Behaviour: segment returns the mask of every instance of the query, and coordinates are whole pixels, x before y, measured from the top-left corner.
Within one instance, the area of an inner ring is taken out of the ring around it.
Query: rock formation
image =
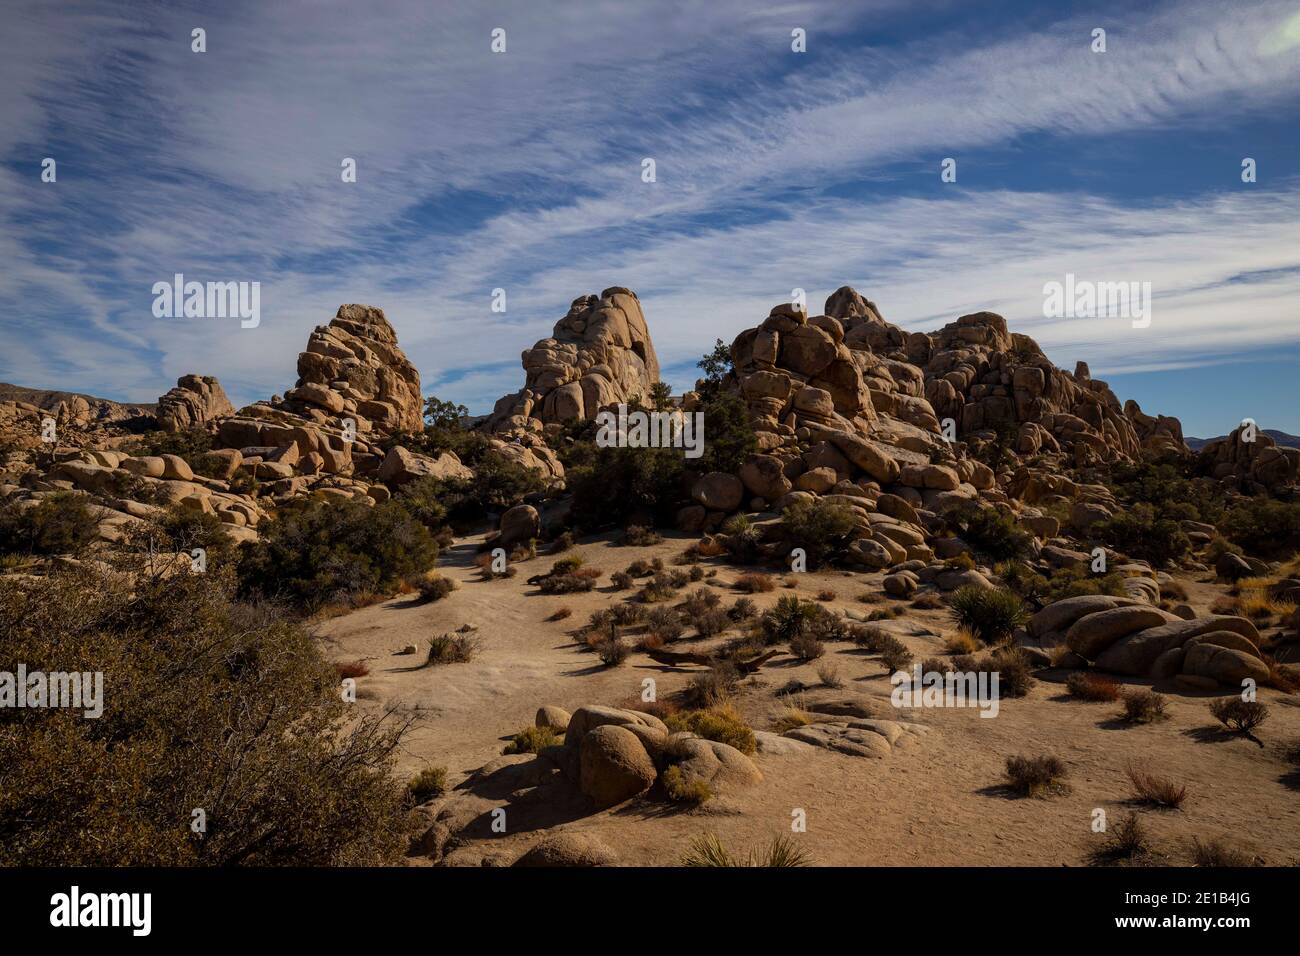
[[[180,377],[176,386],[158,399],[156,415],[159,428],[164,431],[173,432],[205,424],[210,421],[232,415],[235,410],[215,377],[191,374]]]
[[[492,433],[539,430],[541,425],[575,419],[592,420],[600,409],[637,397],[648,401],[652,386],[659,381],[659,366],[638,298],[631,290],[615,287],[604,290],[599,297],[590,294],[574,300],[567,314],[555,326],[551,337],[541,340],[521,355],[527,379],[523,389],[499,399],[485,427]]]

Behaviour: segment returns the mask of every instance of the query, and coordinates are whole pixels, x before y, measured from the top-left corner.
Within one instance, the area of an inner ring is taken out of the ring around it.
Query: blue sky
[[[217,375],[238,404],[285,390],[308,334],[346,301],[383,306],[427,389],[481,411],[523,382],[519,353],[546,334],[576,296],[623,284],[640,294],[667,379],[677,392],[694,382],[696,360],[718,336],[728,341],[802,287],[815,309],[841,283],[855,286],[905,329],[931,331],[969,311],[997,310],[1066,369],[1080,359],[1147,411],[1179,415],[1189,435],[1224,434],[1244,417],[1300,434],[1300,3],[1132,3],[708,2],[335,3],[17,3],[0,15],[0,380],[150,402],[188,371]],[[1069,273],[1098,281],[1151,281],[1154,299],[1151,327],[1135,330],[1126,319],[1044,319],[1042,286]],[[260,281],[262,325],[243,330],[236,319],[155,319],[151,286],[179,272],[199,281]],[[58,182],[40,182],[41,159],[58,160]],[[190,52],[192,28],[207,30],[207,53]],[[1241,183],[1242,158],[1257,160],[1258,182]],[[808,53],[791,52],[791,29],[806,29]],[[957,159],[957,183],[940,182],[943,158]],[[357,183],[341,182],[342,158],[357,159]],[[490,52],[492,28],[506,29],[506,53]],[[655,158],[657,182],[641,181],[642,158]],[[1107,30],[1107,52],[1091,51],[1093,29]],[[505,314],[490,311],[496,287],[508,292]]]

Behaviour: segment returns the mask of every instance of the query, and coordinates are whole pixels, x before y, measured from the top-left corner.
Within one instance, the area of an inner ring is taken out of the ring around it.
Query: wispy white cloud
[[[898,168],[1038,134],[1093,137],[1159,126],[1206,126],[1224,111],[1263,111],[1300,90],[1300,60],[1268,42],[1293,5],[1260,2],[1247,17],[1218,3],[1194,2],[1108,15],[1109,53],[1088,53],[1090,21],[1078,17],[979,34],[939,30],[898,46],[837,47],[835,34],[902,15],[902,4],[792,3],[763,10],[742,1],[475,6],[377,2],[360,17],[354,3],[251,4],[222,9],[29,4],[10,13],[0,51],[0,181],[3,330],[22,339],[0,364],[0,374],[38,385],[95,385],[125,399],[150,400],[186,371],[215,373],[241,401],[287,388],[301,343],[344,300],[383,305],[430,385],[481,410],[520,383],[517,355],[551,326],[574,296],[619,283],[641,293],[664,364],[686,366],[717,336],[728,339],[802,285],[814,304],[844,281],[877,298],[890,320],[929,330],[964,312],[989,307],[1039,339],[1062,364],[1086,357],[1097,371],[1215,362],[1233,351],[1295,340],[1297,187],[1233,184],[1204,199],[1131,206],[1062,184],[1061,193],[940,191],[930,198],[826,197],[842,181],[899,175]],[[1144,331],[1041,318],[1041,284],[1066,273],[1151,281],[1158,297],[1153,327]],[[263,281],[263,327],[249,331],[219,320],[154,320],[148,287],[174,273]],[[34,184],[39,155],[61,143],[69,151],[57,188]],[[817,55],[796,62],[789,52],[789,27],[805,25]],[[507,286],[512,310],[502,317],[488,311],[490,289]],[[342,156],[359,160],[359,183],[344,187],[337,175]],[[489,55],[488,31],[507,28],[509,53]],[[189,53],[189,30],[207,27],[209,53]],[[657,158],[659,183],[639,182],[641,156]],[[1283,269],[1265,282],[1230,283],[1234,275]]]

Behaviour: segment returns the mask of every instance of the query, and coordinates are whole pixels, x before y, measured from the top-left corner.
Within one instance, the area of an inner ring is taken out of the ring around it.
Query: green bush
[[[805,632],[814,618],[818,616],[824,609],[812,601],[802,601],[794,595],[786,595],[779,598],[773,607],[764,613],[760,619],[760,627],[768,644],[787,643],[793,640]]]
[[[328,603],[348,600],[360,595],[392,592],[403,579],[412,578],[432,568],[439,550],[429,530],[394,500],[370,507],[353,500],[339,502],[304,499],[281,506],[273,520],[260,525],[261,540],[243,547],[238,569],[242,594],[281,598],[303,611],[313,611]]]
[[[512,740],[504,750],[504,754],[523,754],[527,753],[536,754],[549,747],[560,745],[563,741],[561,735],[552,727],[529,726],[515,734]]]
[[[10,499],[0,506],[0,553],[26,555],[79,554],[97,538],[98,517],[104,510],[94,505],[88,496],[70,491],[54,493],[45,497],[33,507],[20,507],[17,500]]]
[[[1179,525],[1179,520],[1162,512],[1153,505],[1140,503],[1120,511],[1111,518],[1092,525],[1089,530],[1098,539],[1129,555],[1146,560],[1157,566],[1182,558],[1191,549],[1191,541]]]
[[[193,426],[173,432],[157,431],[145,433],[127,446],[123,450],[133,457],[148,457],[173,454],[183,459],[192,466],[205,453],[213,449],[213,437],[201,426]]]
[[[783,510],[783,524],[786,536],[792,546],[801,547],[805,550],[810,569],[841,559],[855,538],[856,520],[850,507],[840,502],[820,498],[812,500],[797,500]]]
[[[1006,586],[1021,597],[1032,609],[1038,610],[1052,603],[1069,597],[1097,594],[1124,596],[1123,576],[1116,570],[1100,576],[1078,568],[1050,568],[1047,576],[1035,571],[1022,561],[1009,561],[997,568],[998,575]]]
[[[751,728],[732,705],[723,703],[701,710],[691,710],[669,715],[664,721],[672,733],[686,731],[706,739],[725,743],[746,754],[753,754],[756,750],[756,739]]]
[[[440,766],[435,767],[427,767],[411,778],[408,784],[408,790],[413,800],[417,805],[428,801],[444,794],[447,790],[447,768]]]
[[[235,603],[233,571],[219,566],[202,575],[137,576],[129,589],[121,578],[84,569],[31,582],[0,578],[0,670],[13,671],[21,661],[31,670],[103,673],[102,717],[86,720],[81,710],[0,708],[0,866],[327,866],[396,864],[408,842],[405,788],[391,777],[393,755],[411,722],[362,712],[342,699],[337,674],[307,630],[273,608]],[[195,808],[205,811],[207,831],[201,837],[190,829]]]
[[[948,599],[951,614],[956,622],[985,644],[994,644],[1009,638],[1014,631],[1028,622],[1029,614],[1019,596],[1008,590],[967,585],[956,590]]]
[[[1249,499],[1230,508],[1223,518],[1220,526],[1226,537],[1252,555],[1268,558],[1286,557],[1300,550],[1300,503],[1277,501],[1262,497]]]
[[[947,516],[947,520],[968,544],[994,561],[1007,560],[1023,556],[1027,551],[1032,535],[1020,528],[1014,517],[991,507],[968,511],[954,511]]]
[[[702,804],[713,798],[714,794],[705,780],[697,779],[688,781],[679,767],[675,765],[667,768],[662,775],[661,779],[666,793],[670,800],[698,805]]]

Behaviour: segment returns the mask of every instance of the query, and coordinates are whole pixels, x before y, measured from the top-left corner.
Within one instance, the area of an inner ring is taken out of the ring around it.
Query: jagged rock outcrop
[[[1201,449],[1194,464],[1198,473],[1222,481],[1233,483],[1246,493],[1260,493],[1296,483],[1300,470],[1300,449],[1281,447],[1269,436],[1253,426],[1244,423],[1227,436],[1210,442]]]
[[[498,400],[485,428],[492,433],[537,431],[543,424],[593,419],[599,410],[637,397],[648,402],[653,385],[659,381],[660,369],[636,293],[626,288],[614,287],[604,290],[599,296],[587,295],[574,300],[567,314],[556,324],[551,337],[541,340],[521,355],[527,381],[521,390]]]
[[[278,449],[296,445],[296,456],[311,473],[370,474],[378,469],[385,456],[377,446],[380,440],[404,432],[417,432],[421,429],[423,405],[419,373],[397,344],[396,334],[380,308],[352,304],[340,306],[334,320],[313,330],[305,350],[298,357],[298,383],[283,396],[249,405],[220,423],[217,434],[222,447],[246,449]]]
[[[234,414],[235,410],[216,377],[189,374],[179,378],[176,386],[159,398],[156,415],[159,428],[164,431],[173,432],[205,424],[210,421]]]

